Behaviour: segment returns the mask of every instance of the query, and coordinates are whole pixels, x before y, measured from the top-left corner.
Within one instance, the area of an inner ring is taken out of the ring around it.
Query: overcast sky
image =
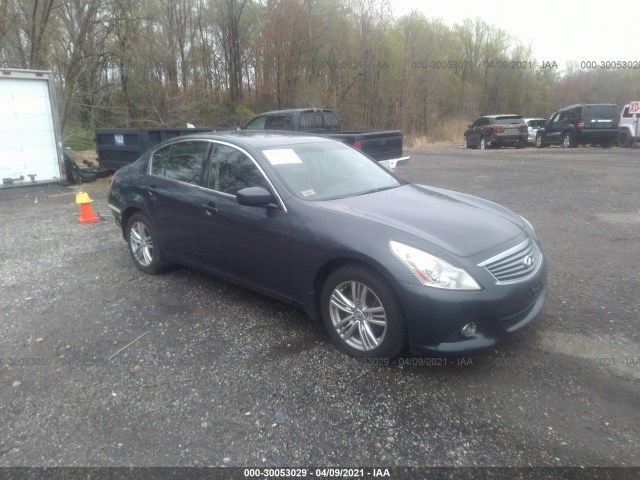
[[[564,70],[567,61],[635,61],[640,62],[640,48],[636,45],[632,45],[634,26],[625,28],[621,22],[632,21],[634,2],[629,3],[628,14],[625,19],[620,17],[621,9],[611,2],[564,2],[553,0],[524,1],[520,0],[435,0],[390,0],[395,16],[399,16],[409,13],[415,8],[430,18],[440,18],[447,24],[461,23],[465,18],[479,18],[502,29],[519,38],[523,43],[532,47],[536,61],[557,61],[560,70]],[[628,32],[625,38],[619,31]]]

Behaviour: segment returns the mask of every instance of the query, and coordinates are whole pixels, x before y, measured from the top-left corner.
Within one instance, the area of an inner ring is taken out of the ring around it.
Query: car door
[[[235,196],[237,191],[244,188],[257,186],[265,188],[273,193],[274,189],[254,159],[245,151],[233,145],[216,142],[209,158],[207,179],[208,201],[201,206],[203,213],[200,217],[199,248],[203,261],[207,267],[264,289],[284,295],[290,295],[290,217],[283,205],[276,204],[275,196],[273,206],[250,206],[240,205]]]
[[[204,174],[204,166],[210,143],[201,139],[175,142],[159,149],[153,153],[150,160],[149,171],[145,181],[146,204],[154,224],[160,236],[163,251],[168,252],[170,256],[185,259],[191,255],[195,248],[200,204],[198,196],[198,190]]]
[[[551,117],[544,128],[544,139],[545,143],[560,143],[560,135],[561,133],[558,127],[558,119],[561,112],[555,112]]]
[[[561,143],[564,134],[570,126],[570,119],[572,111],[568,110],[559,112],[558,118],[556,120],[556,126],[557,136],[553,138],[555,143]]]

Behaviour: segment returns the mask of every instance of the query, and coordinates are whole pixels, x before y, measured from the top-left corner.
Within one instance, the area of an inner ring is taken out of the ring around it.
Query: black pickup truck
[[[242,129],[249,130],[284,130],[318,134],[330,137],[348,144],[389,168],[394,168],[398,165],[406,164],[409,160],[408,156],[403,157],[402,143],[404,134],[399,130],[371,132],[342,132],[336,111],[328,109],[301,108],[303,109],[296,109],[272,111],[260,114],[249,121]]]

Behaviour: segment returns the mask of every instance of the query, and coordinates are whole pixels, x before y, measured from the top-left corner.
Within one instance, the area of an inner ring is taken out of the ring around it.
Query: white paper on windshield
[[[302,161],[292,149],[271,149],[262,151],[272,165],[295,164],[302,163]]]

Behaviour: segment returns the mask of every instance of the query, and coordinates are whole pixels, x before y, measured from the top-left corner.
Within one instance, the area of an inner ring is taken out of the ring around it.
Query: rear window
[[[611,119],[615,118],[618,114],[618,107],[615,105],[585,105],[583,108],[583,116],[589,118],[607,118]]]
[[[300,116],[300,130],[308,132],[321,131],[339,131],[339,125],[337,117],[334,112],[326,111],[325,112],[319,111],[309,111],[307,112],[302,112]]]
[[[324,112],[323,115],[324,121],[324,125],[325,129],[330,130],[340,130],[340,127],[337,116],[335,112]]]
[[[531,120],[528,122],[528,126],[535,128],[538,128],[543,126],[546,122],[546,120]]]
[[[521,116],[501,116],[495,118],[495,124],[500,125],[506,125],[519,124],[524,123],[523,117]]]

